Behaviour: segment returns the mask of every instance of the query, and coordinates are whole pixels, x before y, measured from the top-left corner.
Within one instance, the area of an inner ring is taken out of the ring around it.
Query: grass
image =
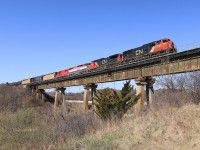
[[[56,149],[65,150],[123,150],[141,149],[148,150],[174,150],[186,150],[190,149],[195,150],[200,150],[200,109],[199,105],[186,104],[182,104],[177,107],[173,107],[173,105],[165,105],[167,103],[162,103],[163,105],[157,105],[147,112],[143,113],[139,116],[134,116],[130,112],[122,122],[107,124],[103,124],[100,119],[92,112],[81,112],[76,110],[71,106],[67,105],[67,108],[58,108],[56,112],[53,111],[53,107],[47,103],[40,102],[34,99],[27,90],[20,87],[14,87],[4,86],[0,88],[0,149],[5,150],[25,150],[29,149],[34,150],[58,150]]]
[[[39,111],[36,109],[22,109],[15,112],[15,113],[7,111],[7,112],[0,113],[0,149],[6,150],[15,149],[42,149],[49,145],[53,139],[53,135],[51,131],[45,123],[40,117]]]
[[[162,110],[156,111],[151,111],[146,115],[134,118],[129,118],[122,122],[122,124],[109,127],[105,130],[97,133],[97,134],[79,139],[69,144],[62,145],[60,149],[87,149],[92,150],[117,149],[121,150],[138,149],[152,150],[156,149],[161,150],[165,149],[168,150],[174,149],[179,150],[189,150],[187,149],[199,150],[200,148],[200,115],[200,107],[195,105],[189,105],[181,108],[167,108]]]
[[[67,113],[61,110],[57,110],[57,112],[45,112],[42,108],[31,108],[19,109],[14,112],[8,110],[6,111],[0,112],[0,149],[5,150],[22,150],[33,149],[37,150],[48,149],[56,149],[60,145],[68,142],[73,139],[83,137],[87,135],[91,135],[101,128],[101,122],[94,113],[90,112],[82,113]]]

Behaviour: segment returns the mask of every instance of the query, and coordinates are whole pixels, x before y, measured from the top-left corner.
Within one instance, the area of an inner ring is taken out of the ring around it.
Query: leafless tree
[[[184,96],[183,97],[179,97],[179,99],[186,99],[186,94],[188,98],[188,94],[190,97],[190,101],[191,101],[196,104],[199,104],[200,102],[200,80],[199,75],[200,77],[200,72],[191,72],[193,73],[188,73],[173,75],[162,76],[157,78],[157,87],[161,88],[159,89],[164,89],[176,92],[182,92]]]
[[[192,72],[190,75],[189,85],[188,88],[189,86],[189,91],[191,95],[193,102],[198,105],[200,102],[200,80],[199,75],[200,77],[200,72]]]
[[[161,88],[161,89],[174,90],[172,91],[177,90],[186,90],[188,88],[189,82],[189,75],[187,74],[180,74],[176,75],[175,74],[171,75],[161,76],[157,78],[157,86]]]

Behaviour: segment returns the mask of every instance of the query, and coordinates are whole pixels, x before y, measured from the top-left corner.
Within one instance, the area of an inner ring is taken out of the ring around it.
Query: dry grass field
[[[0,149],[5,150],[25,150],[29,149],[38,150],[63,150],[67,149],[72,150],[95,150],[103,150],[107,149],[124,150],[130,150],[134,149],[143,150],[190,150],[200,150],[200,106],[189,103],[184,103],[178,106],[164,103],[158,105],[158,101],[156,101],[155,105],[150,109],[143,112],[138,116],[134,115],[133,110],[128,113],[122,122],[114,123],[104,123],[91,111],[85,113],[69,104],[66,108],[58,108],[56,113],[51,105],[52,104],[37,101],[31,96],[27,90],[20,87],[12,87],[5,85],[0,85]],[[168,103],[172,100],[172,95],[170,95],[171,100]],[[177,92],[175,96],[177,99]]]
[[[154,111],[152,110],[146,115],[142,115],[138,117],[133,116],[125,119],[122,123],[108,126],[101,131],[94,135],[84,137],[62,147],[61,149],[84,149],[91,150],[95,149],[100,150],[108,149],[131,150],[131,149],[152,150],[199,150],[200,148],[200,107],[193,105],[188,105],[180,108],[164,108],[161,110]]]

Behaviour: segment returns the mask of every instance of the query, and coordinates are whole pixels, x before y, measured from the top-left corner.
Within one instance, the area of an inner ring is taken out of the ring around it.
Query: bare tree
[[[179,97],[179,99],[186,99],[186,95],[190,97],[190,100],[187,102],[192,102],[196,104],[199,104],[200,102],[200,80],[199,75],[200,77],[200,72],[194,72],[190,73],[185,73],[181,74],[173,75],[162,76],[157,78],[157,86],[161,88],[162,89],[164,89],[176,92],[181,92],[183,97]]]
[[[161,76],[157,78],[157,84],[160,88],[164,89],[173,90],[173,91],[178,90],[184,90],[188,89],[189,81],[189,79],[188,74],[184,73],[186,74],[175,74],[171,75]]]
[[[157,86],[158,86],[163,89],[174,90],[176,89],[176,81],[177,77],[174,75],[168,75],[166,76],[161,76],[157,78]]]
[[[200,80],[199,75],[200,77],[200,72],[193,72],[190,74],[189,87],[188,85],[189,89],[189,92],[191,95],[193,102],[198,105],[200,102]]]

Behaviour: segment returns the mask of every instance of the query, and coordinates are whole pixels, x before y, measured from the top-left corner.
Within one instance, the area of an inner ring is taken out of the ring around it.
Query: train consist
[[[95,69],[101,67],[105,67],[103,66],[108,65],[124,62],[143,57],[145,60],[145,57],[153,55],[157,55],[159,53],[172,53],[176,52],[176,50],[174,46],[174,44],[170,39],[166,38],[146,44],[136,48],[125,51],[121,54],[116,54],[108,57],[95,60],[90,63],[88,63],[77,66],[67,69],[56,72],[49,74],[44,75],[32,78],[26,79],[21,81],[21,84],[29,84],[35,82],[39,82],[53,79],[66,76],[71,76],[82,73],[83,72],[87,72],[88,70]]]

